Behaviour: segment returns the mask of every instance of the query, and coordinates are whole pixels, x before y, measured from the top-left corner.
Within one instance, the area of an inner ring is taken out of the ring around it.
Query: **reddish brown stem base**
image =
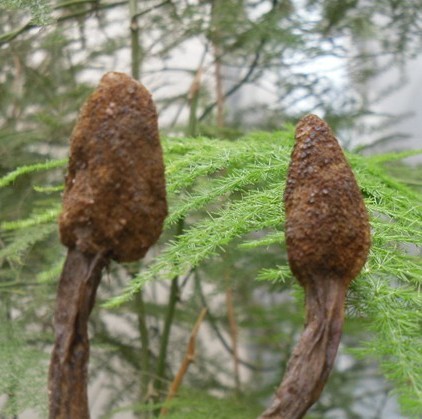
[[[272,404],[262,415],[259,419],[298,419],[303,417],[307,411],[318,399],[327,380],[334,363],[340,341],[344,316],[345,284],[341,279],[316,278],[305,285],[307,316],[305,329],[289,361],[283,380],[278,389]]]
[[[87,391],[87,368],[89,356],[88,323],[89,316],[94,305],[96,293],[101,277],[101,271],[108,261],[101,255],[87,255],[75,249],[69,249],[58,287],[54,324],[56,339],[51,358],[49,373],[49,419],[89,419],[89,413]]]

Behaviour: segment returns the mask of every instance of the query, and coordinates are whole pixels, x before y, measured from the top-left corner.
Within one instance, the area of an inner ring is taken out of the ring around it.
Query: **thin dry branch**
[[[200,313],[192,330],[189,340],[187,350],[185,356],[177,373],[173,381],[170,386],[168,394],[164,405],[161,410],[160,415],[163,416],[168,413],[168,408],[166,407],[170,401],[174,398],[190,365],[190,364],[194,362],[195,356],[196,340],[199,329],[207,313],[207,309],[203,308]]]
[[[231,96],[245,84],[249,82],[253,74],[258,67],[259,62],[261,55],[261,50],[265,44],[265,40],[262,40],[259,45],[256,52],[254,57],[244,77],[240,80],[227,91],[223,96],[223,101]],[[198,119],[200,121],[204,120],[207,115],[213,110],[216,105],[217,107],[217,101],[214,102],[207,106],[202,113]]]

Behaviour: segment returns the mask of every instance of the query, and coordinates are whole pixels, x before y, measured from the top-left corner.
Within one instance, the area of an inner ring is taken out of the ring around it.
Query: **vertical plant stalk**
[[[95,302],[96,291],[101,279],[101,271],[111,258],[119,262],[128,262],[140,259],[160,236],[164,219],[167,214],[163,158],[158,133],[156,110],[149,93],[142,85],[123,73],[110,72],[103,76],[99,85],[84,104],[77,123],[72,133],[69,164],[63,199],[63,210],[59,219],[60,239],[68,250],[58,289],[54,325],[56,337],[50,364],[49,379],[50,419],[89,419],[87,388],[87,369],[89,357],[88,319]]]
[[[5,334],[7,342],[14,342],[15,338],[14,327],[12,315],[12,308],[10,294],[8,293],[3,293],[0,302],[0,306],[4,311],[2,309],[1,318],[2,325],[5,329]],[[7,385],[4,392],[7,399],[3,407],[6,411],[15,412],[17,411],[17,399],[16,392],[19,387],[19,380],[16,374],[8,374]],[[13,371],[17,367],[16,363],[20,360],[10,357],[8,360],[10,370]],[[17,419],[19,415],[13,414],[10,419]],[[0,239],[0,248],[4,247],[4,242]],[[12,267],[11,261],[8,261],[8,265]],[[0,268],[2,268],[2,263],[0,263]]]
[[[221,39],[220,28],[222,16],[220,15],[225,11],[221,7],[223,3],[219,0],[213,0],[211,8],[211,27],[210,36],[213,49],[214,61],[214,72],[216,92],[216,126],[221,129],[224,125],[224,109],[225,99],[223,90],[221,52]]]
[[[284,197],[286,216],[286,241],[289,264],[294,275],[305,290],[306,322],[304,331],[290,358],[284,377],[277,391],[272,405],[262,414],[261,419],[298,419],[303,417],[307,411],[319,398],[333,366],[341,337],[344,318],[344,308],[346,292],[351,281],[358,275],[366,260],[370,246],[370,229],[368,217],[360,191],[353,174],[336,139],[327,124],[315,115],[307,115],[298,124],[296,130],[296,142],[292,155]]]
[[[216,124],[218,128],[224,128],[224,111],[225,101],[223,88],[222,71],[221,54],[221,50],[217,42],[213,44],[214,49],[215,69],[216,96],[216,105],[217,109],[216,118]]]
[[[149,351],[149,333],[146,321],[146,315],[142,289],[140,290],[136,297],[137,307],[137,313],[138,327],[141,346],[140,358],[140,364],[142,369],[140,383],[140,396],[139,400],[147,401],[149,394],[149,385],[151,381],[151,373]],[[142,53],[142,48],[140,39],[139,20],[138,22],[139,15],[138,0],[129,0],[130,27],[131,43],[131,71],[132,77],[136,80],[140,80]],[[150,417],[149,412],[146,412],[145,416]]]
[[[168,394],[164,405],[161,410],[160,415],[165,416],[168,412],[168,408],[165,406],[173,399],[181,385],[183,379],[189,368],[190,364],[194,362],[196,354],[196,341],[199,330],[202,323],[207,313],[207,309],[203,308],[200,313],[197,319],[190,336],[186,353],[179,369],[173,381],[170,386]]]
[[[202,71],[202,67],[199,67],[196,73],[191,85],[188,93],[189,109],[189,119],[187,131],[187,136],[196,136],[198,129],[197,130],[198,125],[197,112],[199,99],[199,95],[201,86]]]
[[[169,297],[164,325],[160,343],[160,348],[157,362],[156,381],[155,389],[159,394],[161,392],[165,378],[165,374],[167,357],[168,346],[177,303],[179,299],[179,280],[177,275],[172,279]],[[176,235],[176,239],[183,234],[184,226],[184,220],[183,218],[177,223]]]
[[[148,391],[151,380],[151,370],[149,350],[149,335],[147,326],[146,321],[146,314],[145,307],[142,289],[136,296],[136,307],[138,323],[138,327],[141,344],[140,362],[141,370],[140,397],[140,400],[148,401],[149,393]]]
[[[157,363],[157,370],[156,375],[157,379],[155,389],[158,393],[162,393],[161,392],[165,378],[165,374],[167,357],[167,353],[170,335],[177,303],[179,296],[179,291],[178,278],[177,276],[172,279],[171,284],[169,298],[167,306],[167,310],[165,318],[162,336],[161,335],[160,348]]]
[[[233,299],[233,290],[230,286],[226,290],[226,302],[227,314],[229,326],[231,342],[232,353],[234,372],[234,377],[236,392],[239,393],[240,391],[240,383],[239,362],[238,339],[238,327],[234,308]]]
[[[56,333],[56,339],[52,354],[49,382],[50,406],[50,418],[89,418],[87,391],[87,368],[89,356],[88,319],[95,302],[96,291],[101,279],[101,272],[107,262],[107,258],[100,254],[94,255],[86,255],[74,248],[69,250],[61,276],[57,296],[57,303],[54,320]]]
[[[201,80],[203,72],[204,64],[208,51],[208,44],[206,44],[200,59],[191,84],[186,95],[186,103],[182,102],[177,110],[173,119],[169,126],[171,129],[176,125],[183,110],[186,105],[190,106],[189,107],[189,115],[188,126],[186,130],[186,135],[191,136],[196,136],[198,121],[197,115],[197,111],[199,99],[199,94],[201,86]]]
[[[131,45],[131,71],[133,79],[139,80],[140,76],[142,50],[139,38],[140,33],[138,19],[138,12],[139,14],[138,5],[138,0],[129,0],[130,25]]]

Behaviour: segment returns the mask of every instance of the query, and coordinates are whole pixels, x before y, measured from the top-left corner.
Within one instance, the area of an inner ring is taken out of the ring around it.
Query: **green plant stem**
[[[232,356],[235,354],[232,347],[226,340],[219,328],[217,319],[212,313],[210,308],[205,298],[201,285],[201,280],[197,270],[195,270],[194,280],[195,282],[195,292],[199,295],[200,301],[203,307],[207,309],[207,320],[209,324],[213,330],[217,338],[220,342],[224,349]],[[272,367],[265,368],[258,365],[252,364],[238,357],[238,363],[252,371],[260,372],[269,371],[273,371]]]
[[[226,306],[228,322],[232,348],[233,352],[233,360],[235,392],[238,397],[240,394],[240,384],[239,361],[238,338],[238,327],[235,314],[233,299],[233,288],[229,286],[226,289]]]
[[[160,349],[157,364],[156,377],[156,383],[155,388],[158,393],[160,393],[163,386],[164,380],[168,346],[170,334],[175,312],[177,302],[179,298],[179,291],[178,276],[176,276],[172,279],[169,298],[162,336],[160,344]],[[180,219],[177,226],[176,237],[179,237],[183,233],[184,225],[184,219]]]
[[[138,311],[139,329],[141,333],[141,341],[142,345],[141,352],[141,364],[144,374],[146,378],[144,383],[148,384],[149,380],[148,374],[150,370],[149,353],[149,338],[148,331],[145,320],[145,307],[142,294],[142,290],[138,295]],[[147,390],[149,386],[145,385],[145,389]]]
[[[164,381],[167,353],[169,338],[174,317],[176,305],[178,300],[179,289],[178,282],[178,278],[177,276],[172,279],[169,298],[163,331],[161,338],[160,347],[157,366],[157,373],[156,371],[157,379],[156,389],[159,394],[163,386],[163,381]]]
[[[141,344],[140,363],[141,370],[140,387],[140,401],[147,401],[149,397],[149,393],[148,392],[151,374],[150,368],[149,349],[149,335],[146,320],[146,314],[142,290],[141,290],[136,294],[138,327]],[[141,60],[141,49],[139,37],[138,12],[138,4],[137,0],[129,0],[128,2],[130,17],[131,52],[131,74],[134,79],[139,80],[140,76]],[[142,417],[150,418],[149,412],[146,412]]]
[[[220,30],[221,8],[222,2],[213,0],[211,10],[211,41],[213,48],[214,59],[215,75],[215,85],[216,91],[215,91],[217,111],[216,116],[216,126],[219,128],[223,128],[224,124],[224,97],[222,77],[222,63],[221,56],[222,58],[221,49]]]
[[[147,391],[150,377],[150,370],[149,347],[149,335],[147,326],[146,321],[146,314],[145,307],[142,289],[136,296],[136,303],[138,322],[138,326],[139,334],[141,342],[141,359],[140,364],[142,371],[142,376],[144,377],[142,381],[141,389],[143,393],[141,394],[145,395]]]
[[[61,3],[54,7],[54,10],[58,10],[64,8],[82,5],[83,4],[93,4],[98,3],[97,1],[93,0],[71,0],[73,1],[69,1]]]
[[[0,36],[0,45],[10,42],[20,35],[26,31],[36,26],[34,26],[29,22],[16,29],[16,30],[5,33]]]
[[[5,33],[0,36],[0,45],[11,42],[20,35],[30,30],[40,26],[32,24],[30,21],[18,28],[18,29]],[[104,10],[122,6],[128,2],[124,0],[115,3],[103,4],[98,4],[98,2],[94,0],[90,1],[79,1],[73,4],[81,4],[85,3],[88,4],[90,3],[95,5],[95,11]],[[78,11],[74,13],[68,14],[61,16],[56,19],[57,22],[61,22],[91,14],[93,12],[93,8],[86,9]],[[58,5],[52,9],[56,10],[67,7],[72,6],[72,2],[69,2],[62,5]]]
[[[189,120],[187,130],[187,135],[193,137],[197,135],[197,127],[198,123],[197,112],[200,88],[201,68],[199,68],[196,74],[188,95],[189,103]]]
[[[8,296],[6,293],[2,299],[3,305],[5,309],[5,333],[7,337],[7,341],[11,342],[15,341],[14,337],[13,324],[11,313],[12,308],[9,294]],[[17,401],[16,392],[18,388],[19,382],[19,378],[11,376],[8,381],[6,395],[7,396],[6,405],[9,411],[14,412],[17,410]],[[9,362],[13,365],[16,363],[14,358],[10,356]],[[12,419],[18,418],[16,414],[13,414]],[[17,368],[13,367],[10,369],[13,370]]]
[[[141,46],[139,40],[139,26],[137,17],[139,13],[137,0],[129,0],[130,23],[131,43],[131,67],[132,77],[138,81],[140,76],[141,58]]]
[[[422,182],[416,180],[408,179],[403,179],[395,177],[395,180],[404,184],[414,186],[422,186]]]

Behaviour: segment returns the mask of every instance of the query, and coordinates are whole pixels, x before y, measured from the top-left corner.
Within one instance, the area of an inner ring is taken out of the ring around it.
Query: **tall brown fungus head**
[[[296,128],[296,142],[292,155],[284,197],[286,216],[286,239],[289,263],[293,273],[302,285],[317,277],[341,278],[346,287],[359,272],[365,263],[370,245],[370,231],[368,217],[360,191],[353,174],[337,141],[328,125],[315,115],[308,115],[301,119]]]
[[[84,253],[93,254],[101,252],[118,261],[133,261],[143,257],[147,250],[158,238],[161,232],[163,221],[167,214],[163,158],[158,132],[156,110],[150,94],[143,85],[123,73],[111,72],[103,76],[98,87],[90,96],[82,108],[78,121],[71,135],[70,158],[63,200],[63,209],[59,222],[61,242],[69,248],[77,248]]]

